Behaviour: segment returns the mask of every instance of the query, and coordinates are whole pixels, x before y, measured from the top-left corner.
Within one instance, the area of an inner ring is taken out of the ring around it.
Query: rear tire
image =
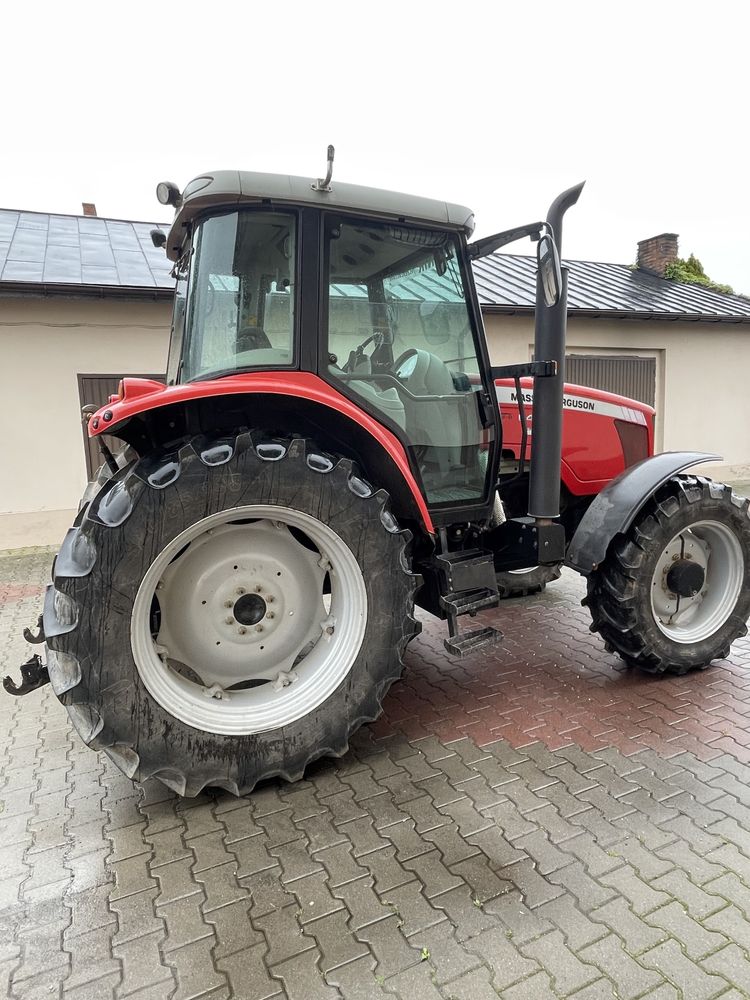
[[[387,493],[374,491],[356,475],[349,460],[327,456],[301,439],[281,443],[246,433],[233,440],[195,439],[175,454],[141,458],[106,480],[69,532],[57,558],[44,616],[51,682],[85,742],[108,753],[130,778],[156,777],[181,795],[193,796],[206,786],[219,786],[241,795],[261,780],[277,775],[296,781],[315,758],[346,753],[349,737],[363,723],[378,717],[387,688],[402,674],[402,652],[420,628],[412,615],[415,584],[405,553],[411,534],[401,530],[387,508]]]
[[[612,543],[605,561],[588,579],[587,603],[592,615],[591,631],[600,632],[608,649],[617,652],[627,664],[653,674],[682,674],[707,667],[714,659],[727,657],[732,641],[746,634],[750,607],[750,516],[748,500],[734,494],[730,487],[698,477],[675,477],[666,485],[638,516],[628,531]]]

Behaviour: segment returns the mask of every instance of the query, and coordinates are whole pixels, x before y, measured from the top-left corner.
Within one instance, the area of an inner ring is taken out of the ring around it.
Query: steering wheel
[[[398,377],[399,370],[408,359],[419,354],[418,349],[411,348],[404,351],[393,363],[393,372]]]

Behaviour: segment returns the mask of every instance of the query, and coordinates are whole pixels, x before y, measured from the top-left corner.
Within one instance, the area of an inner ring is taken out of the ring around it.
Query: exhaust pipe
[[[568,269],[563,267],[560,298],[555,306],[547,306],[542,285],[541,274],[537,273],[535,320],[535,338],[534,361],[555,361],[558,369],[554,376],[534,376],[533,424],[528,515],[540,521],[558,518],[560,513],[560,479],[563,396],[565,376],[565,350],[566,342]],[[567,189],[555,199],[549,209],[546,220],[553,232],[558,254],[562,252],[563,217],[566,211],[577,202],[585,182]]]

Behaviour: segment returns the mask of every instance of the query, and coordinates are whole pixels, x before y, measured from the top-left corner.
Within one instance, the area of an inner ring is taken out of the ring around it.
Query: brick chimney
[[[638,242],[637,267],[660,277],[664,276],[666,267],[678,257],[678,234],[664,233]]]
[[[97,217],[97,212],[96,207],[94,203],[82,203],[83,216]]]

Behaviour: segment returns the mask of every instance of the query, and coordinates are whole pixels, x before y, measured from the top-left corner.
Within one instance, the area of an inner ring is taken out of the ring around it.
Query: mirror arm
[[[504,246],[528,236],[533,240],[538,240],[543,232],[548,228],[548,224],[544,222],[536,222],[527,225],[504,231],[476,241],[468,245],[468,255],[471,260],[479,259],[492,253]]]

